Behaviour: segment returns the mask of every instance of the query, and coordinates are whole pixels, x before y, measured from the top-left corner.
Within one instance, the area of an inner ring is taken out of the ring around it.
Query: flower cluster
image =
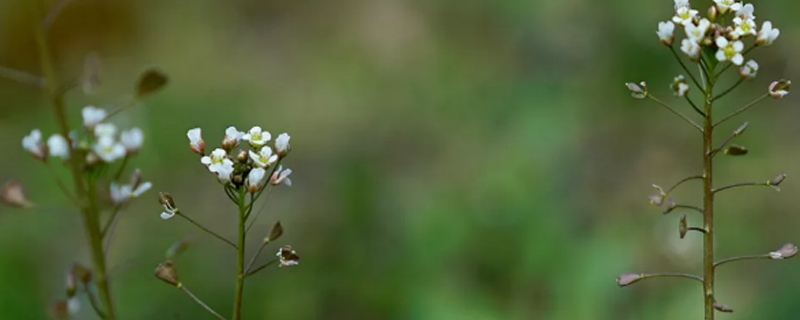
[[[672,46],[676,24],[683,27],[686,37],[681,42],[681,51],[693,61],[699,61],[704,48],[710,48],[715,53],[714,58],[720,62],[728,61],[737,66],[741,66],[745,63],[743,55],[747,52],[743,40],[748,37],[755,37],[754,46],[769,46],[776,40],[780,33],[779,29],[772,27],[771,21],[764,21],[760,30],[757,30],[756,18],[754,14],[754,7],[751,3],[745,4],[731,0],[715,0],[711,7],[707,18],[701,18],[698,14],[698,10],[692,9],[688,0],[674,0],[675,14],[670,21],[659,22],[656,33],[663,44],[667,46]],[[753,78],[758,68],[758,64],[751,60],[741,70],[743,78]]]
[[[207,167],[209,171],[217,176],[218,181],[226,185],[232,184],[236,187],[245,187],[251,193],[255,193],[261,190],[268,181],[274,185],[284,184],[291,187],[291,181],[289,177],[292,169],[284,169],[278,163],[290,152],[290,136],[286,133],[280,134],[275,140],[273,145],[269,145],[273,135],[258,126],[254,126],[248,132],[242,132],[232,125],[226,129],[220,148],[216,148],[208,154],[205,153],[205,145],[200,127],[192,129],[187,132],[191,150],[202,156],[200,162]]]

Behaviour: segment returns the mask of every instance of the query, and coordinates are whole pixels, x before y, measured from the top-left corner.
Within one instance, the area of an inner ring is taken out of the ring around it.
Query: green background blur
[[[126,1],[73,0],[51,28],[62,75],[77,75],[86,52],[98,52],[103,64],[103,82],[98,95],[84,96],[79,90],[67,96],[73,124],[78,124],[79,109],[87,104],[109,108],[130,93],[139,72],[154,65],[170,75],[169,87],[114,120],[122,127],[140,126],[146,133],[145,146],[133,163],[155,187],[124,212],[109,261],[114,268],[113,290],[121,319],[212,319],[186,296],[154,278],[152,272],[172,242],[192,234],[195,245],[176,261],[183,282],[219,312],[230,314],[235,272],[233,251],[180,219],[161,221],[157,191],[171,191],[182,211],[230,238],[235,234],[234,207],[187,146],[186,130],[200,126],[210,149],[216,146],[227,126],[261,126],[273,133],[290,132],[294,151],[286,162],[294,171],[292,188],[277,188],[255,228],[251,249],[278,219],[287,231],[278,244],[292,244],[303,259],[299,268],[265,270],[246,284],[245,319],[700,319],[703,296],[696,282],[655,279],[621,290],[613,280],[625,271],[667,271],[700,272],[702,244],[697,234],[678,239],[678,213],[664,216],[647,202],[652,182],[666,186],[701,170],[700,139],[696,132],[652,102],[631,99],[622,83],[647,79],[652,93],[690,114],[691,109],[669,93],[668,84],[682,70],[655,36],[656,23],[672,16],[672,1],[486,0]],[[800,239],[800,181],[799,115],[794,94],[780,101],[769,100],[721,128],[719,140],[746,119],[751,127],[737,142],[751,149],[748,157],[717,159],[717,182],[723,184],[744,180],[766,180],[783,171],[789,175],[779,194],[768,188],[736,188],[717,197],[717,256],[764,253]],[[75,262],[90,263],[78,215],[70,213],[0,209],[0,320],[46,319],[48,301],[63,297],[65,271]],[[47,135],[56,131],[52,113],[39,90],[0,78],[0,179],[19,178],[34,201],[67,208],[67,202],[43,167],[20,148],[20,139],[36,126]],[[800,313],[800,260],[747,262],[724,266],[717,275],[717,299],[736,311],[720,319],[786,319]],[[757,21],[772,20],[782,33],[775,46],[750,54],[761,66],[759,77],[719,102],[716,114],[736,109],[762,93],[773,79],[798,77],[800,44],[799,1],[755,1]],[[0,64],[39,73],[28,0],[7,0],[0,2]],[[693,181],[675,194],[681,203],[699,203],[699,183]],[[86,303],[76,319],[95,319]],[[711,1],[693,0],[703,13]],[[699,217],[689,212],[689,222],[699,225]]]

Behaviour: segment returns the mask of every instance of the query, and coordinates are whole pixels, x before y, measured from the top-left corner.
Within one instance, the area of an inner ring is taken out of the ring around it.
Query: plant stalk
[[[705,320],[713,320],[715,315],[714,302],[714,250],[713,227],[713,209],[714,205],[713,176],[713,131],[714,125],[712,117],[712,109],[713,89],[714,79],[708,79],[709,85],[706,86],[704,111],[705,111],[703,134],[703,187],[704,195],[703,199],[704,227],[705,231],[704,236],[704,267],[703,280],[704,308]],[[713,70],[708,73],[713,75]]]
[[[246,233],[245,226],[247,210],[247,206],[245,205],[245,201],[247,193],[245,189],[239,192],[238,201],[239,213],[237,251],[237,274],[235,294],[234,303],[233,320],[241,320],[241,314],[243,295],[243,291],[245,275],[244,254],[245,256],[245,237]]]

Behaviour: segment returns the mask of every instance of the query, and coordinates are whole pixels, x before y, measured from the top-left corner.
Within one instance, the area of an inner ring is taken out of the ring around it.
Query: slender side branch
[[[712,193],[717,193],[725,190],[728,189],[739,187],[750,186],[769,186],[768,182],[742,182],[740,183],[736,183],[728,185],[718,188],[712,189]]]
[[[644,273],[646,274],[642,274],[642,280],[650,278],[667,277],[684,278],[698,281],[702,283],[703,282],[703,278],[699,276],[691,274],[681,273]]]
[[[252,270],[245,275],[245,277],[247,277],[251,276],[264,269],[280,261],[279,260],[278,258],[274,258],[268,262]]]
[[[712,127],[716,127],[716,126],[745,111],[754,106],[761,101],[769,97],[769,96],[768,92],[743,107],[715,122]]]
[[[93,310],[95,311],[96,315],[102,319],[107,319],[107,315],[100,308],[95,296],[94,296],[93,292],[90,291],[88,286],[84,284],[84,291],[86,292],[87,296],[88,299]]]
[[[681,180],[668,189],[665,193],[668,194],[670,193],[683,183],[688,181],[695,180],[703,179],[703,176],[701,175],[694,175],[685,178]]]
[[[203,226],[187,216],[181,212],[177,212],[176,215],[183,217],[185,219],[207,233],[211,235],[228,244],[234,248],[238,248],[236,244],[231,241],[208,229]]]
[[[0,66],[0,76],[11,80],[41,88],[46,89],[45,79],[41,77],[18,70],[2,66]]]
[[[740,78],[736,83],[729,88],[717,95],[712,98],[711,100],[714,101],[723,97],[732,91],[741,84],[744,80],[744,78]]]
[[[704,213],[704,210],[702,208],[695,206],[691,205],[675,204],[673,208],[676,209],[680,208],[692,210],[702,214]]]
[[[126,109],[131,106],[132,106],[138,102],[140,100],[136,97],[131,97],[130,100],[129,100],[116,108],[107,113],[107,115],[99,122],[104,122],[108,119]]]
[[[648,93],[647,97],[664,107],[671,112],[690,124],[698,130],[698,131],[703,132],[703,128],[694,121],[673,108],[667,104],[649,94]]]
[[[695,111],[699,114],[704,117],[706,116],[705,112],[704,112],[698,108],[694,102],[689,98],[688,94],[684,95],[684,96],[687,101]]]
[[[727,258],[716,262],[715,261],[713,267],[715,268],[721,265],[731,262],[742,260],[766,259],[771,259],[770,255],[768,254],[763,254],[759,255],[755,255],[739,256]]]
[[[700,84],[692,73],[691,73],[675,50],[673,46],[670,46],[670,50],[675,58],[697,87],[698,88],[703,88],[704,86]]]
[[[686,229],[691,231],[691,230],[703,233],[703,234],[707,233],[705,229],[698,227],[688,227],[690,228]]]
[[[53,178],[56,182],[58,186],[71,203],[80,209],[80,204],[76,198],[63,181],[58,176],[50,163],[51,162],[46,162],[45,165]]]
[[[257,251],[248,263],[244,270],[244,274],[247,275],[257,259],[259,257],[263,250],[269,242],[268,238],[267,240],[263,241],[261,245]]]
[[[246,229],[245,232],[249,232],[250,228],[254,225],[260,214],[264,209],[266,205],[268,199],[271,194],[274,187],[273,185],[270,185],[262,205],[253,218],[249,223],[249,224]],[[251,206],[253,205],[251,202]]]
[[[216,317],[218,319],[222,320],[226,320],[226,318],[225,318],[214,310],[195,295],[188,289],[182,284],[179,284],[179,288],[197,303],[210,313]]]

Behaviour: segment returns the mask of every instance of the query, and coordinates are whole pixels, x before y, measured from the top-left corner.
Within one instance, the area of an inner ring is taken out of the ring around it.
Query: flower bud
[[[15,180],[10,180],[5,183],[0,191],[0,198],[4,204],[14,207],[25,208],[30,208],[34,206],[33,203],[28,200],[25,194],[24,189],[22,185],[19,181]]]
[[[75,263],[69,273],[72,274],[76,280],[80,281],[82,284],[86,285],[92,281],[92,275],[91,270],[80,264]]]
[[[730,146],[724,149],[723,153],[727,155],[734,156],[740,156],[745,155],[749,152],[748,151],[744,146],[736,145],[730,145]]]
[[[138,97],[141,98],[154,93],[166,85],[168,80],[166,75],[155,69],[151,69],[146,71],[141,75],[139,80],[137,86],[136,92]]]
[[[759,66],[757,62],[753,60],[749,60],[749,61],[740,67],[738,71],[739,74],[742,79],[751,80],[755,78],[756,77]]]
[[[715,301],[713,304],[713,307],[717,310],[721,312],[728,313],[732,313],[733,311],[734,310],[727,306],[722,304]]]
[[[672,90],[674,91],[674,95],[678,97],[684,97],[690,88],[688,84],[686,84],[686,81],[684,76],[683,75],[679,75],[675,77],[671,86]]]
[[[205,145],[204,141],[202,138],[202,132],[201,128],[194,128],[187,131],[187,136],[190,142],[190,147],[192,151],[200,155],[204,155]]]
[[[283,229],[281,225],[280,221],[278,221],[272,227],[268,238],[265,239],[265,242],[268,242],[276,240],[283,234]]]
[[[280,259],[279,267],[290,267],[295,266],[299,264],[299,257],[289,244],[279,249],[277,255]]]
[[[719,12],[716,6],[714,5],[712,5],[708,10],[708,14],[707,16],[711,23],[715,22]]]
[[[170,194],[166,192],[159,192],[159,201],[162,206],[169,211],[177,212],[178,210],[175,204],[174,200]]]
[[[686,220],[686,216],[685,214],[681,216],[679,224],[679,234],[681,239],[683,239],[685,236],[688,230],[688,228]]]
[[[791,84],[791,80],[778,80],[780,81],[775,81],[770,84],[768,88],[768,93],[769,91],[770,96],[776,99],[779,99],[790,93],[788,90]]]
[[[743,134],[748,126],[748,122],[744,122],[733,132],[733,136],[739,136]]]
[[[797,246],[791,243],[787,243],[776,251],[768,253],[771,259],[788,259],[793,257],[797,254],[798,250]]]
[[[249,154],[247,150],[240,150],[236,158],[240,163],[247,163],[249,156]]]
[[[616,280],[617,284],[621,287],[624,287],[632,284],[643,279],[643,274],[635,273],[622,273]]]
[[[780,191],[779,185],[785,180],[786,176],[787,175],[782,173],[767,181],[767,185],[771,187],[777,191]]]
[[[177,287],[181,286],[178,276],[177,271],[173,264],[170,260],[168,260],[158,265],[158,266],[155,270],[155,276],[159,279],[167,283]]]
[[[627,89],[631,92],[631,96],[636,99],[644,99],[648,94],[648,89],[646,84],[647,83],[643,81],[638,84],[632,83],[625,83]]]

